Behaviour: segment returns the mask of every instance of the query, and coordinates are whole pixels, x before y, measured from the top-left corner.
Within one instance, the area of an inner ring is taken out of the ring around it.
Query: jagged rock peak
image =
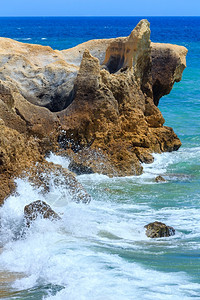
[[[146,20],[141,20],[135,28],[128,37],[124,38],[119,38],[112,40],[106,51],[105,59],[103,64],[106,65],[110,73],[114,73],[121,69],[126,68],[131,68],[138,63],[137,62],[138,58],[143,55],[144,49],[150,54],[150,27],[149,29],[150,23]]]

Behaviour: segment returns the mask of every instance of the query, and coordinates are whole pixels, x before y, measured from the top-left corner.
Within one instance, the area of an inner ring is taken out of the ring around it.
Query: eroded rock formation
[[[129,37],[104,40],[95,40],[84,43],[71,49],[60,51],[54,50],[49,47],[25,44],[5,38],[0,38],[0,170],[1,181],[0,185],[4,187],[5,192],[3,197],[13,189],[13,176],[19,176],[25,168],[31,170],[37,161],[44,163],[44,156],[47,151],[56,151],[71,158],[70,169],[78,173],[90,173],[97,172],[112,176],[137,175],[142,173],[141,162],[149,163],[153,161],[152,152],[175,151],[180,147],[181,142],[171,128],[163,126],[164,119],[157,106],[160,97],[170,92],[174,82],[180,81],[185,64],[186,48],[174,45],[151,43],[149,24],[147,20],[142,20],[131,33]]]
[[[0,205],[10,193],[14,191],[15,187],[14,178],[19,177],[23,178],[26,177],[34,186],[42,188],[43,192],[48,192],[50,189],[50,184],[59,185],[63,192],[67,191],[72,201],[78,202],[89,203],[91,199],[90,195],[85,190],[82,185],[78,182],[73,173],[63,168],[59,165],[47,162],[44,158],[43,151],[41,150],[41,146],[35,138],[31,137],[25,136],[17,131],[0,124],[0,201]]]

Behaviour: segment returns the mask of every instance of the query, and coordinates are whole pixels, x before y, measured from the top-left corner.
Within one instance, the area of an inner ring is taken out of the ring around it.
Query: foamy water
[[[8,299],[16,296],[20,299],[79,299],[169,299],[189,299],[200,296],[200,285],[197,269],[199,265],[198,257],[200,237],[200,224],[199,219],[200,209],[197,203],[200,199],[193,194],[189,206],[186,193],[182,195],[182,187],[193,181],[195,187],[195,178],[186,176],[187,172],[180,174],[179,169],[183,169],[182,165],[192,164],[193,159],[200,156],[200,147],[190,151],[183,149],[177,152],[155,155],[155,160],[153,164],[144,166],[144,174],[137,177],[112,178],[102,175],[94,174],[78,176],[78,180],[85,186],[93,198],[89,205],[73,203],[67,193],[62,198],[60,188],[52,185],[49,193],[45,195],[41,194],[41,190],[33,188],[26,180],[17,179],[17,192],[8,198],[5,203],[0,209],[1,223],[1,245],[3,249],[0,259],[0,269],[5,271],[16,272],[24,275],[6,287],[10,293]],[[37,219],[28,230],[23,227],[23,209],[26,204],[38,199],[46,201],[55,211],[61,215],[62,219],[54,222],[44,219]],[[161,221],[176,228],[176,235],[172,237],[154,240],[147,238],[145,234],[144,225],[155,220]],[[65,158],[51,154],[48,160],[68,167],[69,161]],[[158,174],[168,178],[166,183],[155,184],[155,178]],[[178,193],[173,189],[175,185]]]

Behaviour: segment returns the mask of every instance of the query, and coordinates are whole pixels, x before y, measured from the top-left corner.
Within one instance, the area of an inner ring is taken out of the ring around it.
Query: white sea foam
[[[82,175],[78,176],[79,180],[83,183],[88,184],[90,180],[90,182],[95,182],[96,184],[101,182],[108,183],[112,185],[112,183],[117,183],[121,182],[122,183],[126,181],[131,181],[135,183],[142,184],[151,184],[155,183],[156,185],[155,178],[156,176],[161,175],[166,176],[166,180],[189,180],[189,175],[182,173],[176,173],[168,172],[169,168],[175,166],[180,163],[188,163],[192,161],[200,160],[200,147],[196,147],[191,149],[183,148],[176,152],[167,152],[160,154],[153,153],[154,161],[152,164],[142,164],[143,168],[143,174],[139,176],[134,176],[122,177],[118,178],[116,177],[110,178],[106,175],[98,174]]]
[[[48,162],[52,162],[56,164],[62,165],[63,168],[68,168],[70,163],[70,159],[68,157],[58,156],[60,155],[55,155],[55,154],[51,152],[49,156],[45,158]]]
[[[32,40],[32,38],[20,38],[20,39],[25,41],[28,40]]]
[[[199,246],[200,232],[200,225],[199,221],[200,209],[193,207],[164,207],[156,208],[152,206],[151,197],[138,200],[130,195],[126,197],[126,188],[130,192],[131,184],[151,182],[155,175],[166,173],[169,166],[175,164],[182,159],[191,160],[195,153],[185,151],[181,152],[155,155],[155,163],[145,166],[143,175],[136,177],[112,178],[102,175],[94,174],[78,176],[79,180],[94,192],[94,200],[88,205],[74,203],[68,200],[68,195],[52,182],[49,193],[43,195],[40,189],[33,188],[27,180],[17,179],[17,192],[8,198],[0,209],[1,223],[1,233],[0,238],[3,251],[0,257],[0,269],[24,273],[24,278],[19,279],[13,283],[13,288],[17,290],[28,289],[39,285],[54,284],[64,288],[53,297],[49,291],[48,299],[67,299],[71,300],[82,299],[95,300],[108,299],[112,300],[135,299],[190,299],[199,295],[200,291],[200,285],[193,282],[189,275],[179,270],[165,272],[152,269],[151,258],[163,259],[164,269],[168,265],[168,261],[163,258],[169,251],[197,251]],[[19,234],[23,232],[23,209],[26,204],[39,199],[43,200],[51,205],[54,210],[62,216],[61,220],[54,222],[45,219],[37,219],[21,238]],[[148,239],[145,234],[144,225],[155,220],[161,221],[176,228],[176,235],[172,237],[154,240]],[[51,154],[47,160],[67,167],[69,163],[68,159]],[[197,154],[200,149],[193,151]]]

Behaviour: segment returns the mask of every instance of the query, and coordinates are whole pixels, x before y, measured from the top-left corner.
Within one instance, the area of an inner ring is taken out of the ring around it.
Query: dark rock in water
[[[159,177],[158,175],[155,179],[156,182],[166,182],[166,181],[163,177],[159,175]]]
[[[81,163],[78,163],[74,161],[70,161],[72,162],[69,165],[69,169],[72,173],[73,172],[78,175],[86,174],[90,174],[94,173],[92,169],[90,167],[86,166]]]
[[[24,207],[24,215],[26,224],[29,228],[31,222],[37,219],[39,216],[46,219],[57,220],[61,219],[57,213],[55,213],[49,205],[43,201],[39,200],[36,201],[29,204]]]
[[[146,233],[147,237],[154,238],[167,237],[175,235],[175,229],[172,227],[160,222],[156,221],[152,223],[150,223],[144,226],[146,229]]]

